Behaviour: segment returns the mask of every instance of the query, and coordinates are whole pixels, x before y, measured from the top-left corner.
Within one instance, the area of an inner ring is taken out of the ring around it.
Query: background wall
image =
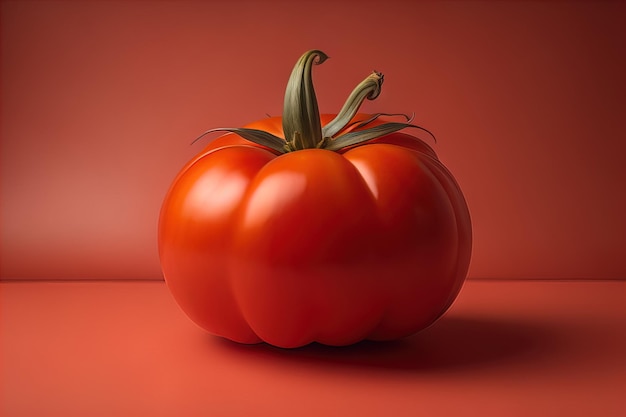
[[[1,90],[1,277],[5,279],[161,279],[156,246],[156,224],[161,201],[174,175],[203,144],[190,145],[191,140],[210,127],[238,125],[281,112],[285,82],[295,61],[306,49],[319,48],[332,58],[314,72],[322,112],[336,112],[353,86],[373,69],[386,73],[382,96],[364,110],[416,113],[416,122],[434,131],[438,138],[435,149],[456,177],[466,195],[474,221],[475,247],[469,276],[488,278],[626,278],[625,118],[626,114],[626,7],[624,2],[526,2],[297,1],[2,1]]]

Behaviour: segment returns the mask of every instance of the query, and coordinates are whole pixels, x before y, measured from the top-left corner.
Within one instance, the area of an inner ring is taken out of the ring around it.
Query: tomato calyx
[[[197,140],[210,133],[221,131],[234,133],[249,141],[269,148],[280,154],[306,149],[324,149],[334,151],[339,151],[345,148],[359,145],[408,127],[417,128],[427,133],[434,138],[431,132],[419,126],[411,124],[412,118],[404,115],[406,122],[387,122],[369,126],[373,122],[382,116],[398,116],[397,114],[379,113],[372,115],[369,119],[351,124],[364,100],[374,100],[380,95],[384,78],[382,73],[374,71],[356,86],[335,118],[322,127],[318,105],[312,80],[312,67],[323,63],[329,57],[321,50],[310,50],[303,54],[294,66],[286,87],[282,120],[284,135],[284,139],[262,130],[250,128],[213,128],[203,133]]]

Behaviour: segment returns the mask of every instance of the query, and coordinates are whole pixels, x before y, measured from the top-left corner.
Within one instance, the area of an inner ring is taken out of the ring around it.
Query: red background
[[[2,279],[161,279],[156,247],[156,224],[161,201],[177,170],[203,145],[190,146],[191,140],[210,127],[235,126],[281,112],[284,87],[294,62],[306,49],[319,48],[332,58],[314,72],[322,112],[336,112],[351,88],[373,69],[386,73],[382,96],[363,110],[415,113],[417,123],[434,131],[438,138],[435,150],[455,175],[465,193],[474,220],[475,242],[470,278],[626,278],[626,205],[624,192],[626,139],[624,129],[626,87],[625,2],[416,2],[392,0],[382,2],[364,1],[161,1],[2,1],[1,270]]]
[[[626,2],[454,1],[441,2],[320,0],[300,1],[1,1],[0,296],[0,416],[216,415],[221,416],[584,416],[623,417],[626,338],[626,261],[625,133],[626,99]],[[284,86],[295,60],[311,47],[325,51],[332,58],[313,71],[322,111],[336,112],[353,86],[374,69],[386,73],[382,95],[364,110],[415,113],[417,123],[437,133],[435,149],[463,188],[473,217],[475,244],[469,277],[505,280],[469,280],[450,310],[437,323],[414,336],[390,344],[363,343],[340,349],[314,345],[294,350],[234,344],[205,334],[181,312],[161,279],[157,254],[156,225],[161,202],[176,172],[203,144],[189,145],[206,128],[239,125],[281,112]]]

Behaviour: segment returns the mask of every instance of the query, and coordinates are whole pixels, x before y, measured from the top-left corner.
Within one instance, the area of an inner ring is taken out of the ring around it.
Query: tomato
[[[309,51],[297,64],[287,89],[284,117],[272,117],[251,124],[242,129],[235,129],[213,141],[185,166],[174,181],[164,201],[159,222],[159,255],[166,283],[177,303],[193,321],[210,333],[242,343],[264,342],[287,349],[315,342],[330,345],[347,345],[363,340],[391,340],[408,336],[430,325],[449,308],[463,285],[469,264],[472,241],[469,211],[457,182],[425,142],[400,130],[414,125],[389,121],[389,117],[356,113],[363,99],[376,97],[382,83],[381,73],[365,86],[360,84],[339,115],[319,115],[310,79],[310,65],[326,58],[321,51]],[[293,86],[300,88],[294,103]],[[301,120],[289,126],[294,117]]]

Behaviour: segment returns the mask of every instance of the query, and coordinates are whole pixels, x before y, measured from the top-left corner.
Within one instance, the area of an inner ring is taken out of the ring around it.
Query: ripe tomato
[[[319,51],[308,51],[293,71],[303,80],[298,86],[305,91],[297,105],[289,101],[289,87],[299,83],[290,78],[283,117],[266,118],[241,129],[234,129],[212,142],[180,171],[164,200],[159,223],[159,254],[166,282],[177,303],[194,322],[211,333],[242,343],[266,342],[281,347],[296,347],[315,342],[331,345],[348,345],[364,339],[389,340],[411,335],[434,322],[451,305],[465,280],[471,252],[471,227],[468,209],[456,181],[425,142],[398,130],[413,125],[389,122],[387,118],[355,113],[363,100],[377,96],[383,76],[376,78],[377,92],[371,82],[354,103],[338,115],[318,115],[308,73],[316,57],[320,63],[326,57]],[[288,104],[312,120],[306,125],[289,125]],[[311,130],[314,141],[301,135]]]

